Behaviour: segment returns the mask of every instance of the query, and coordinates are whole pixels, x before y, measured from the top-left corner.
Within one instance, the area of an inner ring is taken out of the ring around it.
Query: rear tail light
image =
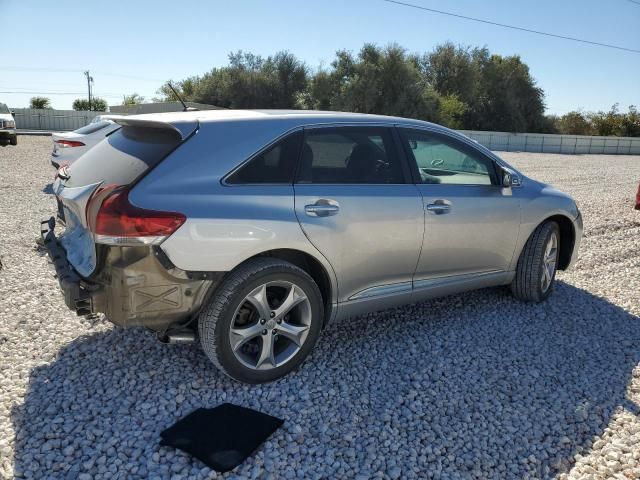
[[[78,141],[66,140],[56,140],[55,142],[60,148],[64,148],[77,147],[84,146],[86,145],[82,142]]]
[[[87,204],[87,217],[88,225],[95,235],[95,243],[121,245],[157,244],[175,232],[186,220],[186,216],[180,213],[145,209],[132,205],[128,198],[129,192],[128,188],[115,185],[107,185],[96,190]]]

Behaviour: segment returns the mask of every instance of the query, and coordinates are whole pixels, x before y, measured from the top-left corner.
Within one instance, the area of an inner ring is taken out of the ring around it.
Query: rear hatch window
[[[177,131],[161,128],[137,127],[126,126],[117,130],[78,159],[68,170],[69,178],[64,183],[64,188],[70,188],[84,186],[99,182],[107,184],[127,185],[158,163],[181,143],[181,136]]]

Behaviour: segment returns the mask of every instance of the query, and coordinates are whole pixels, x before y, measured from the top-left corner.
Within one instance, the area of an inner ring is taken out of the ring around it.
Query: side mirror
[[[520,179],[518,175],[507,169],[497,164],[496,165],[496,169],[498,173],[500,185],[504,188],[510,188],[514,186],[520,186]]]
[[[502,170],[502,186],[506,188],[510,188],[511,187],[513,183],[512,182],[513,178],[510,172],[506,171],[507,170]]]
[[[11,114],[14,119],[15,117],[15,112],[11,110],[10,113]]]

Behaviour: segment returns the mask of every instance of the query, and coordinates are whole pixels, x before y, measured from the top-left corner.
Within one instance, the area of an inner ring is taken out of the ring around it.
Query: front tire
[[[511,284],[511,289],[514,296],[520,300],[528,302],[541,302],[549,296],[553,288],[557,269],[560,240],[559,225],[553,221],[547,221],[537,227],[527,241],[518,261],[515,278]]]
[[[17,135],[14,135],[10,137],[10,144],[13,146],[17,146]]]
[[[235,380],[252,384],[270,382],[287,374],[299,366],[310,353],[319,336],[323,321],[323,305],[321,293],[317,285],[305,271],[288,262],[277,259],[264,257],[250,260],[228,275],[223,281],[199,317],[199,334],[202,347],[209,359],[224,373]]]

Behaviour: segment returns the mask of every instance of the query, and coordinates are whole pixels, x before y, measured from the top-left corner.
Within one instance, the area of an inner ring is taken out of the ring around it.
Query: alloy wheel
[[[282,366],[296,355],[302,347],[308,335],[312,319],[311,304],[303,290],[293,283],[285,281],[271,281],[255,288],[241,301],[234,314],[229,333],[231,348],[236,358],[245,366],[257,370],[267,370]]]
[[[544,254],[542,265],[542,270],[541,287],[543,292],[546,292],[550,287],[556,270],[558,250],[558,241],[557,234],[553,232],[546,244]]]

